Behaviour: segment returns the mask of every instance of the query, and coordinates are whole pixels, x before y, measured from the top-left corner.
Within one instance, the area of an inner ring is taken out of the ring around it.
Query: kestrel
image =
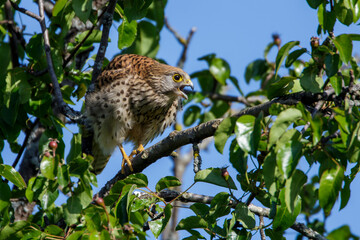
[[[193,89],[193,84],[190,79],[189,75],[181,69],[157,62],[156,60],[143,56],[131,54],[118,55],[113,59],[98,77],[94,91],[87,94],[85,99],[86,113],[90,121],[94,131],[94,136],[92,152],[94,157],[93,168],[94,172],[98,174],[104,169],[111,155],[116,147],[119,147],[123,157],[121,167],[123,172],[125,161],[132,172],[131,157],[144,150],[143,146],[160,134],[175,121],[177,112],[181,107],[181,98],[187,99],[187,95],[183,91],[184,87],[189,86]],[[132,142],[135,146],[135,150],[128,156],[125,152],[122,144],[127,141]]]

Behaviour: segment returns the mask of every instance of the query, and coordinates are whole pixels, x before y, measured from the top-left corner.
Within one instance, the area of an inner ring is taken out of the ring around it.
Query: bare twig
[[[93,68],[92,78],[91,83],[88,89],[88,93],[94,90],[94,84],[97,78],[101,72],[103,61],[108,44],[108,42],[109,34],[112,23],[114,10],[116,6],[117,1],[115,0],[110,0],[106,10],[103,17],[103,24],[102,35],[98,52],[96,56],[95,62]]]
[[[28,140],[35,126],[39,123],[40,119],[38,118],[34,121],[35,122],[31,124],[30,128],[26,130],[25,134],[25,138],[21,147],[18,154],[17,155],[15,160],[12,165],[13,168],[15,168],[19,161],[28,143]]]
[[[8,23],[7,27],[10,33],[10,41],[11,55],[11,59],[13,67],[14,68],[19,66],[19,57],[17,44],[18,42],[17,36],[14,27],[15,29],[15,27],[11,5],[12,2],[9,0],[5,2],[5,15],[7,19]]]
[[[41,17],[38,15],[32,12],[27,10],[28,9],[21,8],[15,3],[9,0],[9,1],[14,9],[23,13],[37,20],[37,21],[41,22]]]
[[[103,11],[98,18],[96,23],[94,23],[90,30],[89,30],[87,34],[80,43],[78,43],[75,47],[71,52],[71,53],[64,61],[62,66],[63,66],[64,69],[66,66],[74,56],[81,47],[85,42],[91,34],[97,25],[97,24],[100,20],[105,12],[106,11]]]
[[[180,59],[178,60],[177,67],[182,68],[184,67],[184,64],[186,60],[187,53],[188,47],[192,38],[194,33],[196,32],[196,28],[194,27],[191,29],[186,39],[181,36],[181,35],[177,33],[177,31],[172,28],[169,23],[166,17],[165,20],[165,25],[169,31],[170,31],[183,47],[183,51],[182,51]]]
[[[263,230],[264,224],[264,218],[263,216],[259,216],[260,222],[260,232],[261,240],[266,240],[266,237],[264,229]]]

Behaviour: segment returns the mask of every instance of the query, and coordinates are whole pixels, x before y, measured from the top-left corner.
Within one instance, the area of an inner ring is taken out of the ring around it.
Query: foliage
[[[246,68],[245,82],[260,81],[262,88],[245,96],[249,108],[258,105],[259,101],[251,102],[249,96],[258,96],[263,102],[298,92],[321,93],[332,87],[336,95],[336,100],[319,105],[303,101],[293,105],[273,104],[267,113],[234,117],[232,101],[211,96],[224,94],[230,84],[243,96],[237,78],[231,75],[230,64],[225,60],[211,53],[198,59],[208,63],[207,68],[191,74],[192,78],[197,80],[200,90],[188,97],[184,117],[184,126],[191,126],[219,118],[224,118],[214,135],[215,148],[222,154],[230,138],[229,163],[239,173],[235,176],[226,176],[223,169],[211,168],[200,171],[194,176],[194,183],[203,182],[223,187],[225,192],[216,192],[210,202],[196,202],[189,207],[195,214],[179,221],[176,231],[186,230],[191,236],[187,239],[199,239],[214,238],[249,239],[261,228],[266,228],[265,234],[272,239],[279,239],[283,232],[292,226],[300,214],[306,216],[306,225],[331,239],[347,239],[353,236],[348,226],[342,226],[337,229],[325,229],[326,216],[330,215],[338,198],[342,208],[346,207],[351,191],[351,183],[359,171],[360,129],[360,111],[346,89],[355,84],[360,76],[360,69],[353,52],[353,41],[360,41],[360,35],[352,34],[334,35],[333,30],[337,21],[347,26],[357,23],[360,17],[360,1],[335,1],[307,0],[310,7],[317,10],[319,26],[317,33],[330,36],[320,45],[317,37],[311,40],[311,49],[300,47],[298,41],[292,41],[283,45],[273,42],[266,47],[264,57],[251,62]],[[41,137],[39,149],[41,162],[38,166],[40,173],[25,182],[19,173],[0,158],[0,174],[4,180],[0,182],[0,239],[130,239],[146,239],[148,228],[157,239],[171,218],[174,200],[168,201],[158,196],[156,192],[181,185],[181,181],[171,176],[160,178],[153,192],[149,189],[147,177],[140,173],[131,175],[115,184],[104,199],[95,196],[91,188],[98,185],[96,177],[91,171],[92,157],[83,155],[81,151],[81,133],[75,133],[70,144],[62,141],[65,122],[53,109],[53,89],[48,72],[42,33],[34,33],[14,50],[10,43],[13,32],[0,26],[0,97],[0,150],[7,141],[14,153],[19,153],[21,148],[18,141],[20,133],[29,134],[38,122],[46,129]],[[78,66],[76,59],[91,51],[94,43],[100,42],[102,31],[94,29],[79,30],[71,37],[74,17],[80,22],[97,24],[101,13],[92,9],[92,0],[57,0],[48,19],[52,61],[65,103],[72,105],[82,100],[90,83],[91,74],[83,69],[84,63]],[[113,19],[118,23],[118,46],[122,53],[132,53],[155,57],[159,48],[159,33],[163,30],[165,0],[124,0],[117,3]],[[36,211],[25,220],[14,221],[16,213],[10,199],[25,199],[36,204]],[[256,199],[269,211],[270,225],[260,227],[254,212],[249,207],[252,198]],[[305,162],[312,168],[318,168],[318,174],[312,177],[299,168],[299,164]],[[272,62],[268,57],[269,50],[279,45],[276,58]],[[67,201],[58,206],[55,202],[61,193],[67,196]],[[1,20],[5,19],[5,1],[0,1]],[[147,198],[133,193],[138,189],[148,193]],[[57,148],[49,148],[49,141],[59,140]],[[72,146],[68,156],[64,156],[65,145]],[[318,212],[324,212],[325,218],[320,220]],[[307,60],[301,59],[304,55],[311,57]],[[249,195],[249,202],[244,198]]]

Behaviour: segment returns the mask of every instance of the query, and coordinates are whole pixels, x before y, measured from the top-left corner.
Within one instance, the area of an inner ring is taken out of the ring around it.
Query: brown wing
[[[96,89],[98,90],[109,84],[111,84],[114,80],[132,75],[135,76],[135,75],[139,76],[144,79],[146,78],[149,73],[149,69],[154,65],[159,63],[155,60],[151,58],[143,56],[132,54],[122,54],[124,55],[119,55],[112,60],[102,72],[97,79],[96,85]]]

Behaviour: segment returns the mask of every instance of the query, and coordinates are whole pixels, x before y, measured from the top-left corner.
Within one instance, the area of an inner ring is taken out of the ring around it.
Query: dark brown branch
[[[39,6],[39,12],[40,16],[39,21],[43,33],[44,43],[44,47],[46,55],[46,57],[48,65],[48,70],[51,80],[53,86],[54,94],[54,100],[61,113],[62,113],[66,116],[72,120],[80,122],[83,118],[82,114],[79,112],[74,110],[67,105],[63,100],[62,94],[61,91],[54,68],[51,56],[51,50],[48,30],[46,26],[44,12],[44,5],[43,0],[39,0],[38,2]]]
[[[10,39],[11,59],[13,68],[15,68],[19,66],[19,57],[17,45],[18,41],[17,36],[15,29],[15,25],[13,20],[13,14],[10,0],[9,0],[5,2],[5,15],[8,22],[8,23],[7,27],[10,33]]]
[[[173,199],[177,198],[177,201],[184,202],[195,202],[207,204],[210,204],[213,198],[212,196],[208,196],[204,195],[191,193],[187,192],[186,193],[182,193],[172,190],[163,190],[156,195],[168,202],[172,201]],[[294,230],[306,237],[313,239],[325,240],[326,238],[317,232],[302,223],[295,222],[291,227]],[[257,206],[253,204],[249,204],[248,209],[253,213],[261,217],[270,217],[270,209]],[[135,193],[140,198],[150,198],[153,197],[145,193]],[[238,203],[230,202],[230,207],[235,208]],[[178,196],[181,194],[180,198]]]
[[[106,196],[113,185],[118,181],[133,173],[141,172],[150,165],[157,161],[160,158],[171,155],[173,151],[182,146],[196,142],[200,142],[204,139],[213,136],[217,128],[223,119],[216,119],[182,131],[174,131],[166,138],[154,145],[146,149],[135,157],[132,161],[132,165],[134,170],[132,173],[128,167],[129,166],[125,166],[123,175],[120,171],[99,191],[99,196],[102,197]],[[247,108],[232,116],[239,117],[243,115],[251,115],[256,116],[262,112],[267,116],[269,115],[269,109],[272,104],[277,103],[287,105],[294,105],[300,102],[309,105],[319,101],[319,100],[334,101],[336,97],[333,89],[329,89],[322,93],[299,92],[287,95],[253,107]],[[358,91],[360,85],[355,85],[354,90]],[[344,91],[348,91],[348,89],[344,87]]]
[[[71,54],[65,59],[63,64],[63,68],[67,67],[66,66],[74,56],[81,47],[85,42],[91,34],[97,25],[97,24],[100,20],[105,12],[106,11],[103,11],[98,18],[96,23],[92,26],[87,34],[80,43],[79,42],[71,52]]]
[[[98,52],[96,56],[95,63],[94,62],[92,77],[91,84],[88,89],[89,93],[90,92],[94,90],[94,84],[98,76],[100,75],[105,54],[108,44],[109,34],[113,19],[113,16],[114,10],[116,6],[117,1],[115,0],[110,0],[106,10],[103,17],[103,24],[102,35]]]
[[[13,164],[12,165],[13,168],[15,168],[19,161],[24,151],[26,146],[27,146],[29,138],[35,126],[39,123],[40,119],[38,118],[37,118],[34,123],[31,124],[30,128],[26,130],[25,134],[25,138],[17,156]]]
[[[23,8],[21,8],[15,3],[10,0],[9,1],[14,9],[23,13],[37,20],[37,21],[41,22],[41,17],[38,15],[34,13]]]
[[[194,27],[191,29],[186,39],[185,39],[172,28],[169,23],[166,17],[165,18],[165,24],[166,28],[170,31],[183,47],[183,48],[180,59],[178,60],[177,67],[182,68],[184,67],[184,64],[186,60],[187,53],[188,47],[192,38],[194,33],[196,32],[196,28]]]

